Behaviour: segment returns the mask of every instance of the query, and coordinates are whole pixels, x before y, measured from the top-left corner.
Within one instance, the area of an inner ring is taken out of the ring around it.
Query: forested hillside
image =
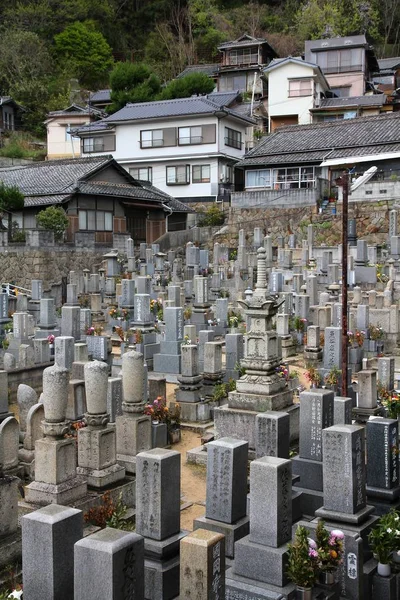
[[[281,56],[301,53],[305,39],[360,33],[366,33],[380,57],[399,54],[400,4],[398,0],[258,0],[89,0],[11,0],[0,3],[0,94],[11,95],[29,109],[26,117],[27,125],[33,130],[37,129],[47,111],[61,108],[67,104],[70,96],[71,78],[77,79],[79,89],[94,90],[109,85],[109,76],[114,64],[119,61],[130,60],[146,63],[163,83],[173,78],[188,64],[218,62],[217,45],[223,41],[233,39],[246,32],[252,35],[266,37]]]

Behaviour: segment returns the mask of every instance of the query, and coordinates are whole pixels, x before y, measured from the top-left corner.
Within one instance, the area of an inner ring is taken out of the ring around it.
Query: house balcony
[[[326,187],[327,183],[325,179],[317,178],[315,185],[303,188],[299,187],[294,187],[287,189],[250,189],[238,192],[231,193],[231,207],[236,209],[245,208],[288,208],[304,206],[315,206],[321,197],[322,189]]]

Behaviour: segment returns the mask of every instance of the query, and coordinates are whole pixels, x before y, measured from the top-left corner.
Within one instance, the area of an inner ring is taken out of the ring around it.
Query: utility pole
[[[349,173],[345,170],[342,175],[336,182],[343,189],[342,212],[342,286],[341,290],[342,294],[342,370],[342,387],[341,391],[342,397],[347,397],[348,362],[348,354],[347,350],[348,342],[348,300],[347,296],[348,286],[348,206],[349,184]]]

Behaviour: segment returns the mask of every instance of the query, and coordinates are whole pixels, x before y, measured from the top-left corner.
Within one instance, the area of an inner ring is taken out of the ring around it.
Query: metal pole
[[[348,205],[349,183],[349,176],[348,172],[344,172],[341,178],[343,189],[342,216],[342,397],[347,397],[347,376],[348,354],[347,350],[348,342],[348,303],[347,299],[348,279]]]

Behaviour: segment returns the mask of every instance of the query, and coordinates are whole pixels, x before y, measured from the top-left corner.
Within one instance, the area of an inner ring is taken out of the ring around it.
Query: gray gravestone
[[[269,411],[271,412],[261,413],[256,416],[255,441],[255,445],[256,457],[271,456],[287,459],[289,458],[290,424],[290,418],[288,413],[275,411]]]

